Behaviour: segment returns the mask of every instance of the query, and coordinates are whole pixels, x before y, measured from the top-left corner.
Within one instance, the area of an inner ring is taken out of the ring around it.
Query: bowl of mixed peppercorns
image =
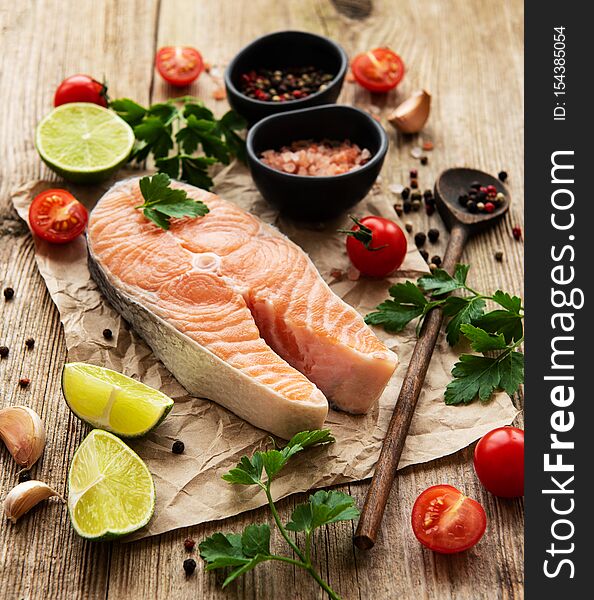
[[[265,117],[283,112],[315,106],[334,103],[340,93],[348,65],[348,59],[345,52],[338,44],[323,36],[301,31],[280,31],[258,38],[241,50],[231,62],[225,72],[225,83],[228,100],[232,108],[246,119],[250,126]]]

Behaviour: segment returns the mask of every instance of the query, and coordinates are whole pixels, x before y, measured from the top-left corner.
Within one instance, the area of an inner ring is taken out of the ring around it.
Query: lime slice
[[[161,392],[113,370],[85,363],[69,363],[64,366],[62,377],[62,390],[67,403],[76,416],[93,426],[110,431],[121,437],[138,437],[146,434],[160,423],[167,415],[173,407],[173,400]]]
[[[147,467],[140,457],[120,439],[108,432],[94,429],[83,441],[74,455],[70,468],[68,480],[68,508],[72,524],[77,533],[84,538],[95,540],[113,539],[130,533],[146,525],[153,514],[155,501],[155,491],[152,477]]]
[[[119,168],[125,164],[132,150],[135,138],[132,128],[122,119],[110,110],[91,103],[68,103],[56,108],[38,124],[36,135],[36,147],[43,161],[53,170],[67,180],[80,183],[93,183],[108,178]]]

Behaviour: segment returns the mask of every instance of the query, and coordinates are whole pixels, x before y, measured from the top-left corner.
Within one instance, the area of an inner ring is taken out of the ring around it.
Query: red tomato
[[[198,78],[204,68],[204,64],[201,54],[195,49],[191,47],[186,47],[176,46],[174,47],[164,47],[159,49],[156,55],[156,67],[162,77],[169,83],[174,86],[181,87],[188,85]]]
[[[502,427],[493,430],[485,435],[476,446],[474,454],[474,465],[477,476],[486,489],[494,495],[507,498],[524,496],[524,431],[514,427]]]
[[[64,189],[49,189],[37,195],[29,208],[29,223],[34,233],[44,240],[55,243],[65,243],[74,239],[84,231],[88,218],[87,210],[74,196]]]
[[[380,93],[387,92],[397,86],[404,76],[405,70],[402,59],[398,55],[388,48],[378,48],[367,52],[357,55],[352,62],[351,66],[353,75],[359,84],[368,90],[372,92]]]
[[[405,235],[397,224],[383,217],[368,216],[359,221],[353,218],[355,224],[351,231],[347,232],[346,246],[348,255],[353,265],[364,275],[376,277],[383,277],[393,272],[403,263],[407,250],[407,241]]]
[[[55,93],[54,102],[54,106],[59,106],[63,104],[75,102],[84,102],[93,103],[105,107],[108,105],[107,92],[107,88],[105,84],[98,81],[87,75],[78,74],[67,78],[59,85]]]
[[[459,490],[449,485],[437,485],[428,488],[418,496],[413,507],[412,514],[412,526],[414,534],[423,545],[434,551],[445,554],[449,554],[463,551],[475,545],[482,537],[486,528],[486,517],[484,509],[478,502],[463,495]]]

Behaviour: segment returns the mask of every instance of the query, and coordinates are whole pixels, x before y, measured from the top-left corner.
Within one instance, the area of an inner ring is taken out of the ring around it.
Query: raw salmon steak
[[[92,275],[107,298],[145,340],[159,358],[191,395],[212,399],[254,425],[285,438],[303,430],[323,427],[329,400],[334,407],[353,413],[366,413],[380,395],[397,365],[397,356],[380,342],[358,313],[330,290],[305,252],[276,229],[214,194],[174,181],[193,198],[205,202],[210,212],[205,217],[173,219],[167,232],[145,218],[137,206],[143,203],[137,177],[117,183],[101,198],[91,214],[88,229],[89,263]]]

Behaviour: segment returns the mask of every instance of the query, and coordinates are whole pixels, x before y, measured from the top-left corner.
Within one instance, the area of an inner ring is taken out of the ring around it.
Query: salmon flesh
[[[90,216],[88,230],[89,265],[92,276],[108,300],[147,342],[153,351],[190,394],[215,401],[256,426],[288,439],[298,431],[320,428],[325,421],[329,400],[333,407],[356,414],[366,413],[383,391],[397,364],[397,357],[372,332],[358,313],[330,290],[305,252],[281,233],[235,205],[199,188],[176,182],[172,185],[185,189],[190,197],[205,203],[210,211],[205,217],[173,219],[167,232],[145,218],[135,207],[143,203],[137,177],[116,183],[99,201]]]

